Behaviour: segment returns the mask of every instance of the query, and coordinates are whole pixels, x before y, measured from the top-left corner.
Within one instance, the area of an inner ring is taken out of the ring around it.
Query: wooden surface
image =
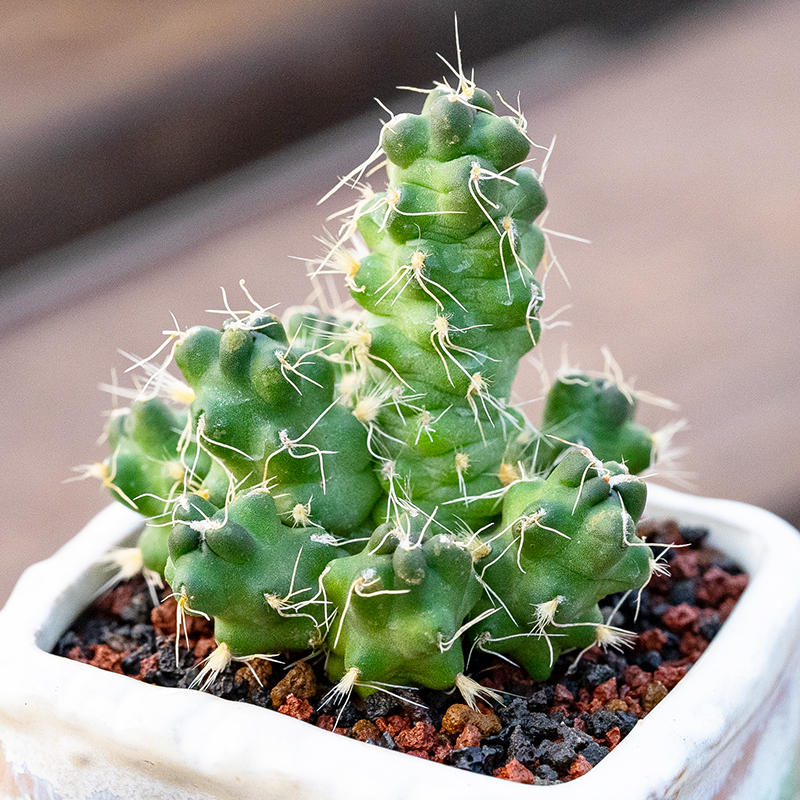
[[[622,0],[598,4],[588,0],[519,2],[515,0],[458,0],[432,4],[424,0],[137,0],[7,0],[0,5],[0,270],[113,220],[365,110],[376,94],[385,97],[398,83],[427,81],[443,69],[435,53],[453,49],[453,12],[459,12],[463,42],[474,59],[482,59],[555,28],[576,22],[620,29],[652,19],[661,10],[700,0]]]
[[[511,54],[476,71],[479,83],[513,98],[519,89],[533,138],[544,143],[559,134],[545,182],[551,210],[546,227],[592,239],[592,245],[554,239],[572,289],[553,271],[547,279],[546,315],[568,302],[571,328],[553,328],[535,353],[553,372],[567,341],[570,362],[592,370],[602,368],[601,346],[607,345],[635,385],[680,403],[680,413],[644,408],[644,420],[655,426],[683,415],[692,425],[678,440],[689,449],[682,461],[696,492],[750,501],[797,520],[800,495],[796,453],[800,452],[800,269],[800,173],[798,79],[800,72],[800,4],[786,0],[769,0],[688,20],[632,47],[613,48],[596,40],[570,37]],[[48,554],[109,500],[96,483],[62,483],[75,465],[102,459],[106,451],[96,441],[111,399],[96,389],[116,365],[120,382],[127,382],[117,347],[142,356],[157,348],[174,314],[181,327],[216,320],[203,310],[221,307],[220,285],[238,302],[239,277],[262,304],[302,302],[308,290],[303,265],[289,256],[315,257],[326,214],[349,202],[344,196],[319,209],[315,200],[371,149],[379,127],[373,114],[231,177],[228,181],[151,212],[57,257],[63,281],[36,285],[0,300],[0,319],[15,319],[0,332],[0,479],[4,500],[0,603],[25,565]],[[541,396],[538,371],[526,364],[517,384],[521,398]]]

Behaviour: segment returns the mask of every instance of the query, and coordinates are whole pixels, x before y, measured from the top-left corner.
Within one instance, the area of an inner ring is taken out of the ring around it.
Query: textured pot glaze
[[[800,749],[800,625],[800,534],[769,512],[735,502],[701,499],[651,485],[648,515],[711,528],[711,541],[751,573],[750,585],[712,644],[684,680],[603,762],[575,782],[547,787],[524,786],[439,765],[336,736],[283,715],[189,691],[157,687],[51,655],[48,650],[108,577],[107,568],[96,564],[109,548],[131,538],[141,521],[118,504],[105,510],[53,557],[28,569],[0,615],[0,799],[105,800],[399,800],[453,797],[466,800],[573,800],[614,796],[615,800],[789,800],[798,796],[798,753]]]

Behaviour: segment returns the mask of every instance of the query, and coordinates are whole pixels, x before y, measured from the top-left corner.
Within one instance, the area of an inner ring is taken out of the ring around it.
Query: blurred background
[[[544,184],[550,200],[549,229],[591,240],[554,239],[568,282],[552,271],[545,315],[571,303],[558,318],[572,325],[549,330],[517,381],[520,400],[542,397],[541,369],[552,374],[564,360],[588,370],[602,370],[605,345],[635,386],[676,402],[680,411],[642,406],[641,419],[652,427],[687,419],[676,443],[687,451],[654,480],[701,494],[745,500],[800,523],[800,200],[800,4],[792,0],[454,0],[448,3],[375,0],[176,0],[167,4],[156,0],[7,0],[0,8],[0,479],[4,511],[0,528],[0,606],[23,569],[68,539],[110,499],[95,482],[64,482],[78,465],[103,459],[106,450],[96,442],[113,399],[96,388],[128,365],[117,349],[145,356],[163,342],[163,329],[219,321],[204,310],[222,307],[221,286],[241,306],[240,277],[261,304],[302,302],[310,291],[301,259],[318,256],[327,216],[355,199],[338,195],[319,208],[316,200],[372,150],[385,114],[372,100],[377,97],[395,112],[419,109],[420,95],[396,90],[397,85],[429,86],[448,71],[436,53],[455,63],[453,11],[458,13],[463,61],[481,86],[521,105],[534,140],[545,145],[558,135]]]

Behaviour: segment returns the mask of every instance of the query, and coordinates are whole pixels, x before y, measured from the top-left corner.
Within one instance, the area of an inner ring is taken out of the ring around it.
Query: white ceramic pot
[[[141,520],[118,504],[107,508],[57,554],[25,572],[0,617],[0,799],[71,800],[403,800],[453,797],[462,800],[577,800],[581,798],[712,800],[789,800],[799,797],[798,760],[800,753],[800,534],[769,512],[735,502],[701,499],[651,485],[648,515],[711,528],[711,541],[751,573],[751,582],[727,622],[692,671],[607,758],[582,778],[554,787],[527,786],[474,774],[349,740],[277,713],[191,691],[158,687],[52,655],[47,652],[108,576],[97,562],[110,547],[131,538]]]

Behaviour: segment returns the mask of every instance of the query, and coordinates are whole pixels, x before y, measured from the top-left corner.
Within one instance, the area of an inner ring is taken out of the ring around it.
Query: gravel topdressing
[[[575,653],[561,656],[547,682],[533,682],[521,668],[475,650],[469,664],[469,674],[487,688],[503,693],[503,703],[469,708],[456,692],[394,690],[394,695],[376,693],[362,700],[354,696],[342,707],[324,701],[331,685],[324,676],[322,658],[302,662],[303,654],[284,654],[283,665],[261,660],[245,665],[233,661],[206,689],[210,694],[271,709],[360,741],[468,770],[524,783],[549,784],[575,779],[589,771],[683,678],[714,637],[748,583],[746,574],[719,553],[704,546],[707,530],[646,521],[638,529],[670,568],[670,575],[655,574],[647,588],[623,601],[611,623],[637,633],[634,646],[621,652],[592,649],[575,665]],[[201,617],[187,617],[188,650],[183,638],[177,661],[175,648],[176,604],[171,597],[155,607],[142,577],[135,577],[112,588],[92,604],[63,635],[52,652],[155,685],[188,688],[200,670],[200,662],[215,649],[212,624]],[[606,617],[622,598],[611,595],[602,605]],[[658,543],[688,545],[677,549],[658,548]]]

